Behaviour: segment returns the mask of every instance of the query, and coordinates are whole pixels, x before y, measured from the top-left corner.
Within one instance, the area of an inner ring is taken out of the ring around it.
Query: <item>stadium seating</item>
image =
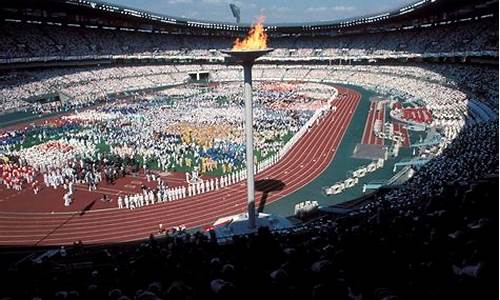
[[[231,47],[232,39],[222,36],[203,37],[171,35],[160,35],[148,33],[105,30],[97,29],[93,30],[78,28],[28,24],[15,24],[3,23],[0,27],[5,37],[0,48],[0,59],[37,57],[103,55],[179,55],[212,56],[211,49],[218,50]],[[432,28],[393,31],[384,33],[345,35],[334,37],[292,37],[271,39],[270,46],[277,49],[270,55],[276,57],[345,56],[412,54],[428,54],[446,52],[487,51],[498,51],[498,32],[489,29],[498,27],[497,21],[492,18],[482,20],[431,27]]]

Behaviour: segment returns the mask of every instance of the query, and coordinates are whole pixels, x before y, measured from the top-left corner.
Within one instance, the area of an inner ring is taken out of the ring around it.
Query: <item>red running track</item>
[[[165,228],[182,225],[191,228],[212,224],[218,218],[243,212],[246,208],[246,183],[239,183],[215,191],[180,200],[147,206],[132,211],[118,208],[91,210],[86,212],[38,213],[16,213],[0,212],[0,245],[52,245],[71,244],[79,239],[86,244],[100,244],[145,239],[152,233],[156,233],[161,222]],[[336,113],[330,112],[323,116],[318,125],[314,125],[299,141],[277,164],[258,174],[255,180],[271,179],[281,181],[285,186],[278,192],[269,192],[266,203],[275,201],[299,189],[320,175],[331,162],[352,118],[361,97],[359,92],[338,86],[339,94],[348,93],[346,98],[334,100],[337,107]],[[272,186],[261,186],[261,189],[272,190]],[[256,192],[256,199],[261,199],[262,192]]]
[[[103,181],[98,184],[97,190],[89,192],[87,186],[82,184],[74,184],[74,198],[72,204],[65,208],[63,198],[65,191],[62,187],[55,189],[41,184],[41,188],[37,195],[34,195],[31,187],[27,185],[20,191],[0,187],[0,211],[22,213],[39,213],[56,212],[58,213],[80,211],[92,203],[91,210],[113,208],[117,207],[117,195],[123,196],[137,193],[141,193],[141,185],[143,184],[151,188],[155,188],[157,186],[156,182],[148,182],[142,171],[137,175],[129,175],[117,179],[112,185]],[[177,187],[185,184],[185,173],[175,172],[161,172],[157,174],[171,187]],[[110,201],[106,202],[99,201],[104,193],[109,197]],[[37,178],[39,182],[43,182],[43,175]],[[210,177],[203,175],[203,180],[210,179]]]
[[[403,138],[402,145],[404,147],[409,147],[410,145],[410,137],[407,128],[402,124],[398,122],[393,122],[393,126],[394,130],[395,133],[399,133]]]
[[[385,122],[385,105],[382,105],[382,109],[377,110],[378,102],[373,100],[370,104],[370,110],[367,117],[363,134],[361,144],[365,144],[384,145],[384,140],[375,136],[373,129],[376,121],[380,119],[382,126]]]

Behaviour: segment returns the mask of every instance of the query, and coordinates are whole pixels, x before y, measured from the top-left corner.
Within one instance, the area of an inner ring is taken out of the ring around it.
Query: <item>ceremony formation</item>
[[[194,300],[255,298],[290,299],[395,300],[498,299],[498,204],[499,136],[498,1],[476,0],[285,1],[252,1],[186,0],[180,1],[4,0],[0,8],[0,255],[2,283],[0,300],[27,299]]]
[[[10,132],[6,132],[0,141],[4,162],[1,182],[6,189],[30,189],[35,194],[46,188],[62,188],[65,192],[62,199],[67,207],[70,203],[76,185],[94,192],[102,180],[111,183],[124,176],[139,173],[147,177],[147,181],[158,182],[153,191],[144,189],[139,193],[129,195],[125,193],[110,198],[120,208],[133,208],[165,201],[175,200],[228,185],[244,179],[245,151],[243,133],[243,117],[241,104],[240,85],[233,83],[223,83],[210,87],[177,87],[151,95],[139,96],[104,104]],[[333,87],[319,84],[275,85],[264,83],[256,96],[255,103],[255,139],[256,161],[259,166],[273,163],[285,145],[312,117],[315,111],[326,105],[335,92]],[[184,185],[169,189],[160,174],[167,172],[186,172],[189,176],[195,169],[199,175],[217,177],[194,185]]]

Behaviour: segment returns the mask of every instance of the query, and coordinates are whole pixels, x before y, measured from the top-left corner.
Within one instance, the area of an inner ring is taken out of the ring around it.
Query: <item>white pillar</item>
[[[253,114],[252,91],[252,71],[251,73],[252,64],[250,63],[243,64],[244,72],[244,85],[245,107],[245,123],[246,145],[247,180],[247,202],[249,226],[252,229],[256,227],[255,212],[255,202],[254,179],[254,166],[253,131]]]

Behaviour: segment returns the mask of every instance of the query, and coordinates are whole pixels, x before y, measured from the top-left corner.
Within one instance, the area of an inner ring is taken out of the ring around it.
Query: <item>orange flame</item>
[[[263,22],[265,18],[262,16],[258,18],[257,22],[249,31],[246,37],[241,40],[238,37],[234,42],[232,50],[242,50],[259,49],[263,49],[267,48],[267,40],[268,36],[264,29]]]

